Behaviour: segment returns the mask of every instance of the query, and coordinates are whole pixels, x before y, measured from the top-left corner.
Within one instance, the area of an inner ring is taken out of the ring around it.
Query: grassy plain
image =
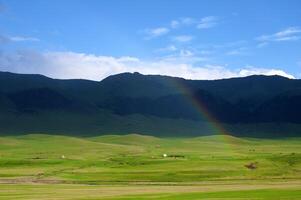
[[[276,199],[296,200],[301,198],[301,138],[271,139],[238,138],[230,136],[221,135],[190,138],[160,138],[135,134],[125,135],[111,135],[85,138],[36,134],[0,137],[0,199],[139,199],[219,199],[223,200],[237,199],[241,200]]]

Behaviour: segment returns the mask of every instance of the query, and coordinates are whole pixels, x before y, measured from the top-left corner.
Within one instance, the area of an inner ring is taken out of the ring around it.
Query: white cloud
[[[11,36],[13,37],[8,37],[11,41],[16,42],[22,42],[27,41],[36,42],[41,40],[39,39],[34,37],[30,37],[16,36]]]
[[[245,68],[240,70],[239,73],[240,76],[260,75],[269,75],[267,76],[273,75],[277,75],[282,76],[293,79],[296,78],[293,75],[289,74],[282,70],[277,69],[273,69],[261,68],[250,66],[246,66]]]
[[[200,29],[206,29],[211,28],[217,25],[218,18],[215,16],[208,16],[203,18],[202,18],[198,24],[197,23],[197,28]]]
[[[269,35],[263,35],[256,38],[254,38],[262,44],[266,44],[269,42],[273,42],[290,41],[295,41],[300,39],[301,37],[301,29],[297,27],[290,27],[288,28],[283,30],[279,32]]]
[[[152,29],[147,29],[143,32],[145,32],[147,36],[146,35],[146,39],[149,39],[161,36],[167,34],[169,31],[169,29],[164,27],[160,27]]]
[[[188,42],[192,40],[193,38],[193,36],[189,35],[177,35],[179,36],[175,36],[172,38],[174,41],[181,42]]]
[[[293,76],[279,69],[273,69],[250,67],[244,67],[241,69],[231,70],[224,66],[208,65],[195,64],[203,58],[193,57],[193,54],[189,51],[182,52],[182,55],[152,60],[142,60],[135,57],[128,57],[96,56],[98,55],[69,52],[46,52],[42,53],[29,51],[21,51],[9,54],[0,54],[0,70],[21,73],[28,73],[41,74],[55,78],[60,78],[64,79],[77,78],[96,80],[100,80],[110,75],[125,72],[139,72],[143,74],[157,74],[180,77],[191,79],[215,79],[246,76],[254,74],[277,75],[285,76],[290,78],[294,78]]]

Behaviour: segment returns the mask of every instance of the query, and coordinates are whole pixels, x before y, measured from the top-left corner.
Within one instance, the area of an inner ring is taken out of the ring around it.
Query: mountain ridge
[[[206,115],[210,115],[236,135],[260,136],[269,135],[289,135],[301,135],[301,117],[297,114],[301,112],[301,80],[287,78],[279,76],[270,76],[256,75],[245,77],[215,80],[187,80],[182,78],[156,75],[143,75],[139,73],[123,73],[110,76],[100,81],[95,81],[80,79],[53,79],[39,74],[16,74],[8,72],[0,72],[0,117],[3,121],[0,125],[0,134],[39,131],[48,133],[54,131],[76,133],[81,129],[80,134],[84,134],[85,128],[91,135],[105,134],[109,131],[116,131],[122,133],[138,132],[156,135],[173,135],[168,126],[177,126],[176,135],[195,135],[210,134],[217,133],[219,130],[209,130],[207,125],[213,122]],[[276,128],[290,126],[294,128]],[[262,128],[267,124],[269,128]],[[144,122],[147,126],[143,127]]]

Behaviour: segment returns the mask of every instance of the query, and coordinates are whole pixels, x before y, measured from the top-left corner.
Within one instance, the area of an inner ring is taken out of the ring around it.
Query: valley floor
[[[301,138],[273,139],[238,138],[225,135],[208,136],[192,138],[159,138],[134,134],[121,136],[117,135],[111,135],[88,138],[34,134],[29,135],[0,137],[0,199],[43,199],[94,199],[193,199],[230,200],[234,199],[245,200],[271,199],[296,200],[301,199]]]
[[[0,199],[15,200],[20,199],[62,199],[66,200],[81,199],[93,200],[98,199],[124,199],[162,199],[166,200],[179,199],[191,200],[198,199],[208,199],[214,200],[218,199],[229,200],[237,199],[256,200],[260,199],[277,200],[283,199],[290,200],[299,200],[301,196],[301,181],[249,182],[250,181],[240,182],[231,181],[227,183],[215,183],[209,182],[188,184],[182,185],[170,183],[168,184],[141,184],[135,185],[131,184],[111,185],[93,185],[71,184],[3,184],[0,185]]]

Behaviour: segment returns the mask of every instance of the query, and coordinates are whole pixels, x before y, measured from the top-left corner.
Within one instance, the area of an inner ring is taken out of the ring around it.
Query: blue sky
[[[0,70],[22,73],[39,73],[55,78],[83,78],[99,80],[109,75],[127,71],[138,71],[145,74],[161,74],[194,79],[214,79],[257,74],[264,74],[268,75],[277,74],[293,78],[301,78],[301,1],[297,0],[276,1],[268,0],[225,0],[191,1],[187,0],[143,1],[125,0],[121,1],[65,0],[30,0],[26,1],[18,0],[0,0]]]

